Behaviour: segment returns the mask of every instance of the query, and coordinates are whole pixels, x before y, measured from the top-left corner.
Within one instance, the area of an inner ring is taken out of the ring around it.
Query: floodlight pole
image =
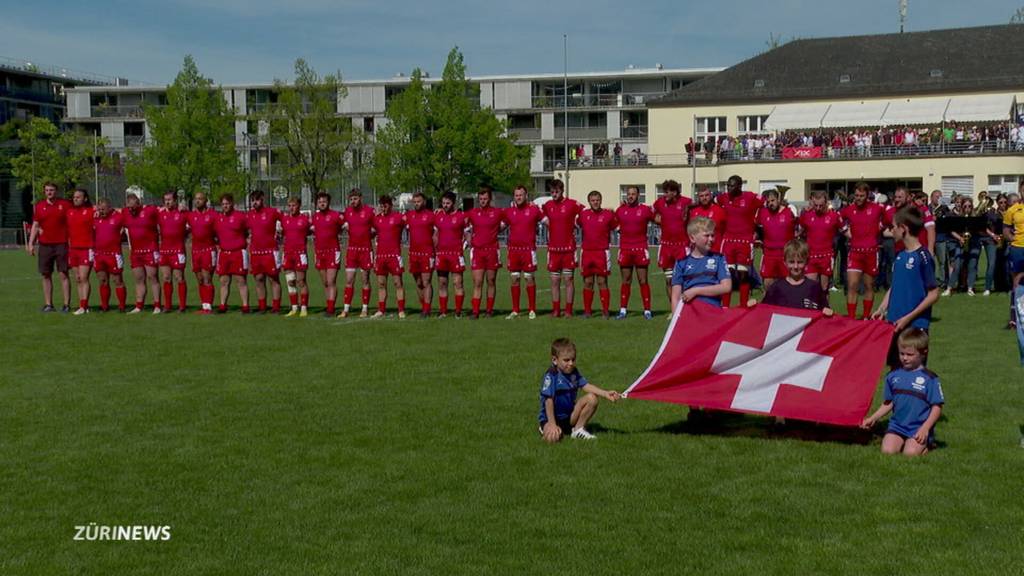
[[[568,108],[567,104],[568,100],[567,60],[567,34],[563,34],[563,149],[565,168],[564,176],[565,178],[565,186],[566,192],[568,192],[569,172],[568,133]]]

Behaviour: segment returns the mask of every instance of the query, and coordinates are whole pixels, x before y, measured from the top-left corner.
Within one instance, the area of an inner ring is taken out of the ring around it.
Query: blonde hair
[[[794,239],[787,242],[784,247],[784,258],[788,260],[794,257],[807,262],[809,255],[809,248],[807,243],[801,239]]]
[[[910,328],[900,333],[897,341],[898,347],[910,347],[914,348],[923,354],[927,353],[929,346],[929,334],[920,328]]]
[[[701,216],[691,219],[687,226],[687,233],[692,236],[701,233],[713,233],[715,230],[715,225],[714,221],[706,217]]]

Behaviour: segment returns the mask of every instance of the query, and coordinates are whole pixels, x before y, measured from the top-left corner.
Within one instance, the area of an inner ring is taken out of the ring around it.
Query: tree
[[[456,46],[450,51],[441,81],[430,89],[425,86],[419,68],[413,71],[410,86],[390,103],[387,114],[388,123],[378,132],[370,183],[383,190],[394,191],[420,190],[436,198],[448,191],[468,192],[483,184],[506,190],[528,179],[530,150],[516,145],[515,137],[508,135],[506,123],[496,118],[490,110],[481,108],[479,102],[479,88],[466,81],[463,57]]]
[[[105,157],[103,150],[108,141],[80,130],[63,132],[46,118],[33,117],[17,131],[22,151],[10,161],[11,171],[21,185],[30,187],[35,195],[41,194],[43,182],[52,181],[62,186],[66,193],[92,178],[96,161],[103,162]]]
[[[236,192],[243,188],[245,180],[240,171],[234,133],[234,112],[228,106],[219,88],[215,88],[212,80],[201,76],[192,56],[186,56],[182,69],[167,90],[167,106],[143,105],[151,137],[140,154],[134,154],[129,158],[126,174],[129,181],[151,191],[184,190],[187,197],[200,190],[207,190],[216,198],[228,191]]]
[[[1010,24],[1024,24],[1024,7],[1019,7],[1014,13],[1011,17],[1009,21]]]

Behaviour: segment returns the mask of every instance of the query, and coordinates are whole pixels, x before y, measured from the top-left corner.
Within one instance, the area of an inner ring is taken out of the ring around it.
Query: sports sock
[[[517,313],[520,311],[520,304],[521,286],[514,284],[509,288],[511,289],[512,307],[512,312]]]
[[[536,285],[529,284],[531,285],[527,285],[528,307],[529,311],[534,312],[536,311]]]
[[[179,309],[184,310],[187,308],[187,283],[183,281],[177,283],[177,291],[178,295]]]
[[[385,313],[386,309],[386,300],[379,300],[378,303],[378,310],[381,314]]]
[[[565,307],[564,314],[567,316],[573,316],[574,302],[568,298],[565,303]]]
[[[354,291],[354,287],[350,286],[345,286],[344,291],[343,302],[346,307],[350,306],[353,298]]]
[[[267,303],[266,298],[259,298],[258,301],[258,310],[261,312],[265,312],[267,308]]]
[[[135,304],[135,307],[141,310],[142,309],[144,308],[144,302],[142,301],[137,300]]]
[[[471,299],[472,313],[474,316],[479,315],[481,302],[480,298],[473,297]]]
[[[99,288],[100,297],[101,305],[101,309],[105,311],[109,309],[109,303],[111,294],[111,290],[109,284],[101,284]]]
[[[863,302],[863,313],[862,317],[866,319],[871,317],[873,306],[873,299],[869,300],[865,299]]]
[[[405,309],[405,304],[406,302],[404,298],[402,299],[398,299],[397,302],[398,312],[400,313],[404,313]]]
[[[495,297],[489,296],[486,301],[486,312],[489,314],[493,314],[495,302]]]
[[[750,283],[741,283],[740,287],[739,294],[740,299],[738,305],[739,307],[743,308],[747,307],[747,302],[749,301],[750,287]]]
[[[309,297],[308,293],[304,294],[300,294],[300,302],[302,307],[304,308],[308,307]]]
[[[126,307],[127,292],[125,286],[120,286],[115,289],[116,296],[119,304],[119,310],[123,311]]]
[[[602,314],[606,315],[609,313],[610,303],[610,290],[607,288],[599,289],[599,296],[602,310]]]
[[[447,314],[448,302],[448,296],[439,296],[439,309],[441,314]]]
[[[279,298],[277,299],[272,299],[271,310],[272,312],[276,313],[280,311],[281,307],[281,299]]]
[[[730,292],[721,296],[722,306],[724,308],[729,308],[731,305],[731,292]]]
[[[163,300],[167,305],[168,309],[172,300],[173,287],[171,282],[167,281],[162,284],[163,292]],[[159,307],[159,301],[156,305],[156,307]]]
[[[370,301],[370,288],[364,286],[361,291],[362,303],[364,307],[368,306]]]
[[[293,308],[298,306],[298,300],[299,296],[298,293],[289,293],[289,298],[290,304]]]
[[[455,299],[455,312],[461,315],[464,305],[464,294],[456,294]]]
[[[333,299],[327,299],[326,302],[326,311],[330,314],[334,314],[335,310],[335,300]]]
[[[625,310],[628,306],[631,295],[631,284],[622,284],[620,287],[620,307]]]
[[[79,299],[79,308],[86,309],[88,308],[88,299]]]
[[[561,303],[557,300],[552,300],[552,317],[559,317],[561,314]]]
[[[242,305],[241,310],[243,314],[247,314],[250,312],[250,308],[249,305]]]
[[[584,314],[590,315],[592,312],[592,307],[594,295],[594,290],[585,288],[583,290],[583,310]]]
[[[641,284],[640,287],[643,309],[645,311],[651,310],[651,291],[650,284]]]
[[[855,319],[856,317],[857,303],[855,302],[852,303],[848,302],[847,305],[847,316],[851,319]]]

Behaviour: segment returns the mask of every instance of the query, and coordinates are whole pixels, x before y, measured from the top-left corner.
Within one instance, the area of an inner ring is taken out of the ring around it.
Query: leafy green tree
[[[52,181],[62,186],[66,193],[93,178],[94,163],[97,159],[103,162],[105,158],[104,149],[107,143],[106,139],[96,137],[81,130],[62,131],[46,118],[33,117],[17,131],[22,152],[10,160],[11,172],[22,186],[30,186],[34,194],[41,195],[43,182]]]

